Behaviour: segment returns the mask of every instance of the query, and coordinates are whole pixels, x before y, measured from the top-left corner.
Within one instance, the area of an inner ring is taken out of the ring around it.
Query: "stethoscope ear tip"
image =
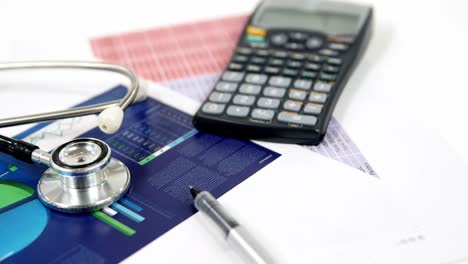
[[[113,134],[118,131],[123,121],[124,112],[123,111],[119,106],[114,106],[107,108],[98,115],[98,125],[101,131],[107,134]]]

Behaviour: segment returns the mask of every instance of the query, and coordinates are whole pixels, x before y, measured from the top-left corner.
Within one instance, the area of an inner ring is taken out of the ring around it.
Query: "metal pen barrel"
[[[274,261],[263,247],[238,223],[221,205],[211,194],[205,191],[199,192],[195,198],[194,204],[197,209],[207,215],[222,231],[229,244],[239,253],[246,263],[259,264],[267,264],[274,263]]]

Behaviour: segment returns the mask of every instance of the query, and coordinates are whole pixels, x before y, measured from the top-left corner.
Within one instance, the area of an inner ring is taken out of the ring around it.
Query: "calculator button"
[[[248,74],[246,77],[245,81],[250,83],[257,84],[264,84],[268,78],[267,75],[261,74]]]
[[[261,90],[261,86],[260,85],[246,84],[242,84],[239,89],[239,92],[242,93],[251,95],[255,95],[259,94]]]
[[[311,114],[319,115],[322,110],[323,106],[319,104],[315,104],[309,103],[304,108],[304,113]]]
[[[323,103],[325,102],[327,98],[327,94],[314,92],[311,92],[309,98],[309,100],[310,102]]]
[[[273,57],[278,58],[286,58],[288,55],[288,53],[284,51],[276,51],[272,53]]]
[[[283,75],[294,77],[297,76],[299,71],[297,69],[285,68],[282,73],[283,73]]]
[[[327,92],[327,93],[331,91],[332,85],[332,84],[325,82],[323,82],[319,81],[315,83],[313,90],[319,92]]]
[[[238,85],[237,83],[224,82],[222,81],[216,85],[216,90],[222,92],[233,92],[237,89]]]
[[[304,49],[304,45],[300,43],[292,42],[285,44],[285,48],[292,50],[302,50]]]
[[[312,71],[308,71],[304,70],[303,72],[302,70],[301,76],[305,78],[313,79],[316,78],[317,74],[317,73]]]
[[[306,47],[311,50],[320,48],[323,44],[323,39],[319,37],[310,37],[306,42]]]
[[[282,66],[284,64],[284,60],[280,59],[271,59],[269,62],[270,65],[275,66]]]
[[[307,56],[307,59],[312,62],[317,63],[321,63],[323,60],[323,58],[315,54],[310,54],[312,55]]]
[[[318,53],[322,55],[329,56],[337,56],[339,53],[337,51],[328,49],[321,49]]]
[[[305,69],[310,70],[316,71],[320,70],[321,66],[320,64],[312,63],[306,63],[304,66]]]
[[[288,67],[294,68],[298,68],[302,66],[302,63],[299,61],[291,60],[293,61],[288,61],[287,64]]]
[[[274,109],[278,108],[279,104],[280,104],[280,100],[276,99],[268,98],[261,97],[257,102],[257,106],[264,108],[269,108]]]
[[[299,100],[304,100],[306,96],[306,92],[301,90],[291,89],[289,92],[289,98]]]
[[[219,104],[208,102],[203,105],[202,110],[204,113],[213,114],[220,114],[224,111],[225,105],[223,104]]]
[[[346,51],[348,49],[348,45],[341,43],[330,43],[328,47],[329,47],[329,49],[340,51]]]
[[[278,74],[280,72],[280,68],[278,67],[271,67],[267,66],[266,68],[265,66],[264,72],[270,74]]]
[[[328,64],[334,65],[338,66],[342,64],[342,60],[338,58],[328,58],[327,61]]]
[[[255,97],[254,96],[242,95],[235,95],[233,99],[233,103],[238,105],[249,106],[253,105],[255,101]]]
[[[307,37],[307,35],[301,32],[293,32],[288,35],[292,38],[291,39],[298,41],[304,41]]]
[[[280,122],[291,123],[313,126],[316,124],[317,118],[314,116],[306,115],[302,115],[294,113],[289,113],[284,111],[279,113],[277,118]]]
[[[255,53],[256,56],[259,56],[264,57],[269,55],[269,54],[268,50],[262,49],[261,50],[257,50]]]
[[[339,67],[337,67],[329,65],[325,65],[323,68],[323,71],[329,73],[338,73],[339,71]]]
[[[240,47],[236,49],[236,51],[238,54],[245,55],[250,55],[252,53],[252,49],[244,47]]]
[[[222,80],[227,81],[239,82],[243,79],[244,75],[244,73],[235,72],[231,71],[227,71],[223,73]]]
[[[234,70],[236,71],[241,70],[243,69],[243,65],[238,63],[231,63],[228,65],[228,69],[230,70]]]
[[[298,60],[303,60],[307,57],[304,54],[300,53],[292,53],[290,56],[291,59]]]
[[[248,59],[248,57],[243,55],[234,55],[232,59],[232,61],[237,62],[246,62]]]
[[[331,74],[321,73],[319,78],[322,80],[327,81],[332,81],[336,80],[337,76],[333,74]]]
[[[286,110],[298,112],[300,109],[302,105],[302,102],[295,101],[289,100],[284,103],[283,108]]]
[[[246,34],[245,41],[248,43],[261,43],[261,44],[265,43],[265,38],[263,36],[247,35]]]
[[[274,111],[273,110],[259,109],[257,108],[252,111],[251,116],[253,118],[263,120],[270,120],[272,119],[274,115]]]
[[[270,38],[272,44],[274,45],[281,46],[288,42],[288,36],[284,33],[275,33],[277,34],[273,34]]]
[[[256,49],[261,49],[266,48],[268,47],[267,43],[263,42],[262,43],[256,42],[252,42],[247,44],[249,45],[249,46]]]
[[[237,117],[245,117],[248,115],[249,111],[249,107],[238,106],[234,106],[232,105],[227,108],[226,113],[227,115]]]
[[[269,84],[274,86],[285,87],[289,86],[291,82],[291,78],[279,76],[272,76],[269,81]]]
[[[313,82],[309,80],[299,79],[297,79],[294,83],[294,87],[300,89],[307,90],[311,89],[312,85]]]
[[[261,66],[255,65],[247,65],[246,70],[246,71],[251,72],[261,72],[262,68]]]
[[[229,93],[213,92],[212,92],[209,98],[210,101],[218,103],[228,103],[232,96],[233,95]]]
[[[263,91],[263,95],[270,97],[281,98],[285,95],[286,91],[287,90],[283,88],[279,88],[267,86],[268,87],[265,87]]]
[[[266,61],[266,59],[262,57],[259,57],[255,56],[251,58],[250,62],[256,64],[264,64]]]
[[[249,35],[251,35],[265,37],[267,33],[267,30],[263,28],[258,27],[250,25],[246,28],[246,33]]]

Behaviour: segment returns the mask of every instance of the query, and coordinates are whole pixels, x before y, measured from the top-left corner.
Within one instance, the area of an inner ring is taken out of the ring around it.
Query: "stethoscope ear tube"
[[[18,140],[0,135],[0,152],[3,152],[12,156],[19,160],[24,161],[30,163],[35,163],[32,159],[32,154],[34,150],[39,149],[39,147],[37,146],[24,141]]]
[[[108,71],[120,74],[126,77],[130,80],[130,85],[126,94],[122,99],[88,106],[85,106],[62,110],[44,113],[6,118],[0,118],[0,127],[5,127],[25,124],[81,116],[93,114],[98,114],[110,107],[119,107],[123,112],[131,103],[135,101],[139,93],[140,83],[136,75],[130,70],[125,67],[119,65],[96,62],[76,61],[39,61],[37,62],[26,62],[0,63],[0,71],[13,70],[36,69],[76,69],[93,70]]]

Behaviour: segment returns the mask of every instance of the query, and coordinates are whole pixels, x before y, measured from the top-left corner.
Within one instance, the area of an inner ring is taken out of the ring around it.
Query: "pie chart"
[[[0,180],[0,224],[1,228],[0,235],[0,261],[22,250],[34,241],[43,231],[47,224],[48,218],[48,214],[47,210],[34,195],[34,189],[23,184],[7,180]]]

